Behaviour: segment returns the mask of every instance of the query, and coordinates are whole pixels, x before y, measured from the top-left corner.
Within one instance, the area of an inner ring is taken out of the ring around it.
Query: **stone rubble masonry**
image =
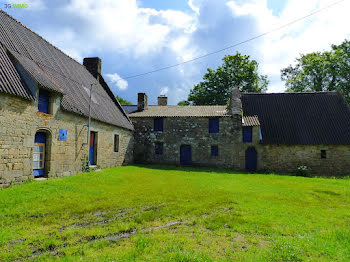
[[[307,166],[311,173],[331,176],[332,175],[350,175],[350,145],[289,145],[261,144],[259,137],[259,126],[253,126],[253,139],[252,143],[242,143],[242,133],[241,118],[238,114],[230,117],[221,117],[219,121],[220,125],[219,129],[219,133],[211,134],[208,132],[209,124],[209,118],[201,117],[184,117],[164,118],[164,123],[163,132],[154,132],[153,127],[154,119],[150,117],[138,118],[131,118],[135,128],[134,137],[135,141],[134,156],[135,162],[141,163],[164,164],[171,164],[180,165],[180,145],[191,145],[193,165],[204,166],[212,166],[244,171],[245,169],[245,152],[250,147],[254,147],[257,152],[257,167],[259,171],[294,174],[299,166]],[[155,142],[163,142],[163,155],[155,155]],[[219,149],[219,157],[211,157],[211,145],[217,145]],[[321,159],[321,150],[326,150],[327,155],[326,159]]]
[[[173,164],[180,165],[180,145],[190,145],[192,152],[192,161],[193,165],[204,166],[211,166],[231,168],[235,169],[239,167],[237,151],[234,146],[239,144],[241,125],[241,118],[238,114],[232,117],[223,117],[219,118],[219,133],[209,133],[209,118],[205,117],[182,117],[164,118],[163,123],[163,132],[153,132],[154,118],[131,118],[135,128],[134,137],[135,141],[134,156],[135,162],[142,163]],[[163,155],[155,155],[155,143],[163,142]],[[219,149],[219,156],[211,156],[211,145],[217,145]]]
[[[58,97],[53,102],[53,115],[41,113],[37,111],[37,102],[28,101],[15,96],[11,96],[4,93],[0,93],[0,187],[6,187],[12,184],[20,183],[29,179],[33,178],[32,171],[33,152],[35,133],[41,131],[47,133],[47,140],[45,160],[45,170],[48,177],[55,177],[70,176],[82,171],[82,164],[88,153],[87,138],[87,118],[66,111],[62,111],[59,107],[60,101]],[[131,131],[101,122],[92,120],[91,131],[98,131],[97,140],[97,164],[102,168],[107,168],[129,164],[133,162],[133,137]],[[68,130],[67,141],[59,141],[58,138],[59,128]],[[119,133],[120,137],[119,152],[114,152],[114,135]]]
[[[259,138],[259,127],[253,127],[253,139],[252,143],[241,143],[239,154],[239,161],[240,165],[239,169],[244,170],[245,166],[245,150],[250,147],[255,147],[257,154],[257,164],[258,170],[266,172],[283,173],[291,174],[295,173],[298,167],[306,165],[310,173],[329,176],[336,175],[350,175],[350,145],[299,145],[277,144],[261,144]],[[326,159],[321,159],[321,150],[326,150]]]

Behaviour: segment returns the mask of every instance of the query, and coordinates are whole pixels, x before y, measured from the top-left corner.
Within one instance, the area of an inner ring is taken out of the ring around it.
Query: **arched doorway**
[[[247,172],[252,172],[252,173],[257,171],[257,152],[254,147],[249,147],[245,152],[245,167]]]
[[[44,130],[38,130],[35,135],[34,143],[33,158],[33,173],[34,177],[46,176],[48,173],[48,168],[50,147],[50,134],[48,131]]]

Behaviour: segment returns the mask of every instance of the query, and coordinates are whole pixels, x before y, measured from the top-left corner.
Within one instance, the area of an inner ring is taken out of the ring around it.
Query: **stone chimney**
[[[162,95],[161,94],[158,98],[158,106],[167,106],[167,104],[168,98],[166,96]]]
[[[99,75],[101,75],[101,66],[102,62],[100,58],[98,57],[87,57],[89,58],[84,58],[83,63],[83,64],[90,73],[97,79],[99,78]]]
[[[146,110],[148,107],[147,97],[146,93],[138,93],[138,101],[137,110],[140,111]]]
[[[240,92],[238,88],[232,88],[229,105],[228,106],[228,111],[233,115],[242,115],[242,109],[241,96]]]

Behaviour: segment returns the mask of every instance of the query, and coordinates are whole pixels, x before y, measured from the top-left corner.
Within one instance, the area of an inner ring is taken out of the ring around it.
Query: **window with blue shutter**
[[[163,153],[163,143],[159,142],[155,143],[155,154],[160,155],[164,154]]]
[[[215,146],[211,146],[211,156],[218,156],[219,154],[219,150],[217,145],[213,145]]]
[[[217,118],[210,118],[209,121],[209,133],[218,133],[219,131],[219,119]]]
[[[163,118],[154,118],[154,131],[163,131]]]
[[[44,113],[49,114],[49,105],[50,93],[48,91],[39,89],[38,106],[38,111]]]
[[[252,141],[252,127],[250,126],[248,127],[243,127],[242,131],[243,139],[243,143],[251,143]]]

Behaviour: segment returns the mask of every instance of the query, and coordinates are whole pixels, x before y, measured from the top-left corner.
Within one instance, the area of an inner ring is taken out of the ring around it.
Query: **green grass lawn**
[[[310,178],[274,175],[242,174],[220,170],[150,166],[130,166],[104,170],[99,172],[82,174],[76,176],[39,182],[31,182],[5,189],[0,190],[0,261],[21,260],[45,261],[50,260],[78,261],[228,261],[350,261],[350,179],[338,179]]]

